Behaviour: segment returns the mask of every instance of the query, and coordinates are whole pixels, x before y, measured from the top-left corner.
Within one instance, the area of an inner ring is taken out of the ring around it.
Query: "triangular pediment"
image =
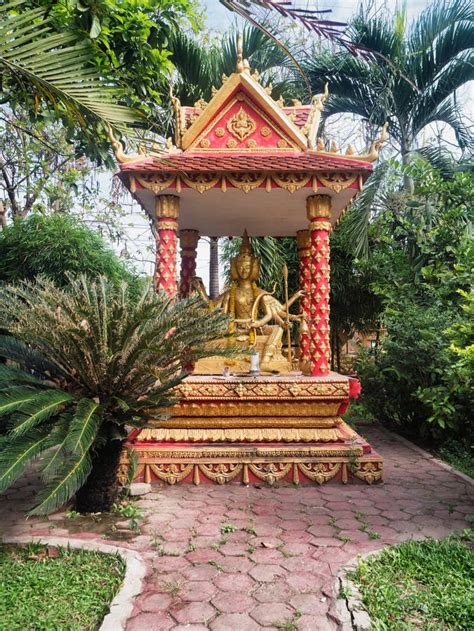
[[[271,98],[257,80],[247,73],[235,73],[228,78],[200,114],[183,134],[181,141],[181,148],[186,151],[276,151],[304,151],[308,149],[307,138],[291,120],[281,106]]]

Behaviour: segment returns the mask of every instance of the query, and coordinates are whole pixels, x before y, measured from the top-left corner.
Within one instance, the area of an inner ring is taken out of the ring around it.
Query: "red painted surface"
[[[155,277],[155,292],[163,291],[171,297],[175,296],[177,292],[176,271],[177,223],[176,219],[164,217],[159,220],[157,226],[156,266]],[[176,229],[164,229],[159,227],[162,222],[172,223],[176,223]]]
[[[329,230],[325,227],[318,228],[318,223],[327,224],[327,218],[319,217],[310,224],[311,246],[311,295],[309,328],[310,332],[310,349],[311,373],[314,377],[328,374],[330,370],[329,311],[329,257],[330,253],[329,236]]]

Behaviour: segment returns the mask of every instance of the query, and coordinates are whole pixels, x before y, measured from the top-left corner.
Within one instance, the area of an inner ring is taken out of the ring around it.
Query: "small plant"
[[[181,589],[181,584],[177,581],[166,581],[161,584],[162,590],[167,593],[174,598],[178,595]]]
[[[257,536],[256,530],[255,529],[253,525],[250,525],[242,529],[245,532],[250,535]]]
[[[195,551],[197,548],[196,544],[190,539],[188,543],[188,545],[186,550],[187,554],[189,552]]]
[[[231,523],[223,523],[220,529],[221,534],[229,534],[233,533],[237,531],[237,527]]]
[[[139,531],[138,521],[143,519],[143,510],[136,506],[134,502],[127,500],[123,500],[119,503],[113,505],[113,511],[117,513],[124,518],[129,519],[129,526],[131,530],[135,531]]]
[[[281,544],[276,547],[276,548],[285,558],[289,558],[293,556],[292,554],[285,550],[285,548],[284,544]]]
[[[342,585],[344,586],[341,586],[338,594],[338,598],[345,599],[347,599],[352,596],[352,592],[351,588],[347,585]]]
[[[335,538],[345,543],[351,542],[352,540],[349,536],[338,533],[339,534],[335,535]]]
[[[67,520],[68,519],[72,520],[77,518],[80,517],[80,513],[74,510],[69,510],[71,511],[66,512],[65,516]]]
[[[332,515],[329,519],[329,525],[335,527],[337,527],[337,519],[333,516]]]
[[[363,521],[365,514],[361,512],[357,511],[355,514],[355,519],[359,521]]]
[[[301,611],[297,610],[293,613],[292,618],[282,621],[277,621],[273,623],[273,626],[282,631],[297,631],[298,629],[297,621],[302,615]]]
[[[224,571],[224,569],[218,562],[214,560],[211,560],[207,563],[212,566],[216,568],[219,571]]]
[[[247,549],[248,554],[253,554],[256,550],[257,549],[253,546],[249,546]]]
[[[369,531],[367,532],[369,539],[374,540],[380,539],[381,535],[378,532],[374,531]]]

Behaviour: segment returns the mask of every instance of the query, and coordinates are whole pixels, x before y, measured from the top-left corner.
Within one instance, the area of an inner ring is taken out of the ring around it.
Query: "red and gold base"
[[[361,480],[370,484],[382,480],[383,460],[370,446],[339,417],[347,408],[349,398],[356,389],[347,377],[331,373],[323,377],[286,376],[253,378],[249,377],[224,378],[215,376],[190,376],[176,389],[180,402],[170,409],[170,418],[155,427],[135,431],[130,434],[121,462],[120,478],[127,478],[133,451],[135,466],[134,477],[136,481],[176,483],[215,483],[270,484],[281,483],[304,484],[337,481],[344,483]]]

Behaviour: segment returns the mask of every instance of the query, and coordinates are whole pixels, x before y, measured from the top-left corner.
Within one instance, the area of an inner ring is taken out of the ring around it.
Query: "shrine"
[[[198,101],[193,107],[183,107],[175,98],[176,132],[174,142],[169,139],[167,154],[126,156],[119,142],[113,139],[123,183],[155,223],[156,245],[155,288],[172,296],[199,291],[211,308],[221,309],[230,316],[230,331],[243,352],[231,363],[214,356],[198,362],[193,371],[176,390],[178,402],[169,410],[170,416],[158,426],[131,432],[122,461],[122,471],[128,467],[130,450],[136,452],[136,480],[176,483],[311,483],[361,481],[370,483],[382,480],[383,458],[340,418],[360,389],[359,381],[330,371],[329,312],[329,236],[335,225],[370,174],[385,132],[365,155],[357,155],[350,145],[342,155],[334,143],[327,149],[317,133],[327,93],[315,97],[306,106],[295,100],[290,107],[271,98],[271,88],[264,88],[239,49],[235,72],[223,80],[209,102]],[[253,254],[248,236],[296,237],[298,246],[300,291],[280,303],[271,289],[259,287],[259,260]],[[195,277],[197,244],[200,236],[227,237],[244,235],[240,252],[231,262],[231,282],[216,299],[210,300],[201,281]],[[297,349],[288,337],[292,322],[299,329]],[[177,277],[177,253],[180,247],[180,281]]]

